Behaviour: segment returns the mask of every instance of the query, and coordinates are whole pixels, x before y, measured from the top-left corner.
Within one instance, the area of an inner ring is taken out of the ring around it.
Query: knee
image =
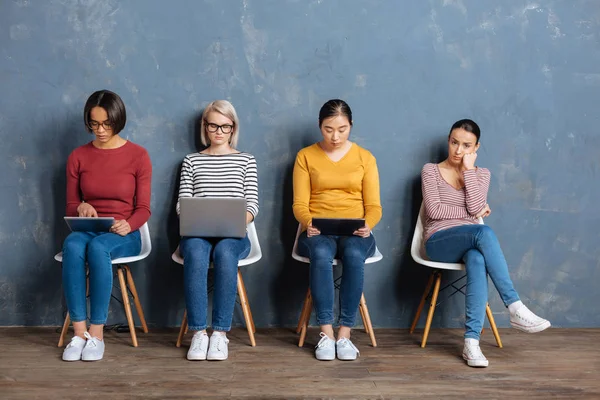
[[[110,257],[110,253],[107,248],[105,244],[101,239],[101,237],[96,237],[90,241],[87,247],[87,253],[86,251],[88,261],[91,260],[96,260],[102,257]]]
[[[80,253],[84,256],[87,242],[82,236],[81,232],[74,232],[69,234],[63,243],[63,253],[68,253],[75,254]]]
[[[215,265],[224,266],[228,266],[228,265],[237,267],[238,261],[237,253],[236,255],[232,250],[232,248],[221,242],[216,245],[214,251],[213,256]]]
[[[497,240],[496,236],[492,228],[486,225],[478,225],[477,236],[480,240],[488,241],[491,240]]]
[[[483,255],[479,250],[475,249],[471,249],[463,256],[463,260],[465,264],[467,269],[474,267],[478,267],[485,266],[485,260]]]
[[[211,248],[205,240],[200,238],[186,238],[181,240],[180,247],[180,251],[181,255],[185,261],[200,260],[204,258],[208,258],[210,253]]]
[[[355,246],[346,246],[342,251],[342,259],[360,259],[364,261],[366,258],[363,251],[359,248]]]
[[[333,261],[334,255],[332,249],[327,245],[323,243],[317,243],[313,246],[310,246],[310,260],[318,260]]]

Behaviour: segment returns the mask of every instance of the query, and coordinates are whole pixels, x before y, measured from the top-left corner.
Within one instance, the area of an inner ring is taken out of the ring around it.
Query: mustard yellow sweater
[[[365,218],[366,222],[372,230],[382,217],[382,208],[380,202],[379,178],[375,157],[367,150],[353,143],[347,154],[337,162],[332,161],[317,143],[303,149],[297,154],[293,174],[293,189],[294,193],[293,210],[296,219],[302,224],[304,229],[313,218]]]

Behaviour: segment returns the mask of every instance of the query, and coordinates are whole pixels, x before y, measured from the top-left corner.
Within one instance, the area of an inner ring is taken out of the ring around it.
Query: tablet
[[[111,226],[115,223],[115,219],[112,217],[64,217],[64,219],[71,231],[98,232],[109,232]]]
[[[346,236],[351,236],[356,230],[365,226],[365,219],[359,218],[355,219],[345,218],[340,219],[336,218],[312,218],[312,226],[320,230],[321,234],[327,235]]]

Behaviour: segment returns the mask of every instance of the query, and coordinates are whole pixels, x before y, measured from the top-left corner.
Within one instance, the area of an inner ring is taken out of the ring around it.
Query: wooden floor
[[[174,346],[177,336],[177,330],[152,331],[138,336],[140,348],[131,347],[129,333],[106,332],[107,349],[104,360],[92,363],[60,361],[61,349],[56,347],[58,335],[54,328],[0,328],[0,399],[45,399],[88,398],[95,395],[108,399],[137,398],[181,399],[186,398],[347,398],[458,399],[600,399],[600,329],[552,329],[536,335],[528,335],[509,329],[501,329],[504,349],[495,348],[492,335],[487,332],[482,341],[482,349],[490,361],[490,367],[483,369],[468,368],[460,357],[462,350],[462,330],[432,330],[426,350],[418,346],[420,334],[411,335],[405,330],[376,330],[378,348],[371,347],[367,335],[361,331],[354,331],[353,340],[362,353],[355,362],[320,362],[314,359],[313,348],[317,340],[318,330],[310,328],[304,349],[296,347],[297,335],[290,329],[259,329],[256,336],[257,348],[250,347],[245,329],[234,329],[230,334],[230,359],[223,362],[188,362],[185,357],[191,337],[187,335],[181,349]]]

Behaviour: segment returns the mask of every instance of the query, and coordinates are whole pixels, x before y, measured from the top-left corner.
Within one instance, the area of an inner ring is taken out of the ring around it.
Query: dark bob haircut
[[[338,99],[333,99],[328,101],[324,104],[320,110],[319,115],[319,127],[321,127],[324,120],[333,117],[340,115],[347,117],[347,118],[351,126],[353,123],[352,116],[352,112],[349,106],[345,101]]]
[[[93,108],[100,107],[104,109],[108,116],[108,120],[112,127],[113,134],[117,134],[124,129],[126,122],[126,111],[125,106],[121,98],[114,92],[107,90],[101,90],[93,93],[86,102],[84,109],[84,121],[87,129],[91,134],[92,130],[90,124],[90,113]]]
[[[475,135],[477,140],[475,144],[479,143],[480,137],[480,129],[478,125],[473,120],[467,119],[461,119],[453,124],[450,130],[449,134],[449,138],[453,130],[458,129],[462,129]]]

